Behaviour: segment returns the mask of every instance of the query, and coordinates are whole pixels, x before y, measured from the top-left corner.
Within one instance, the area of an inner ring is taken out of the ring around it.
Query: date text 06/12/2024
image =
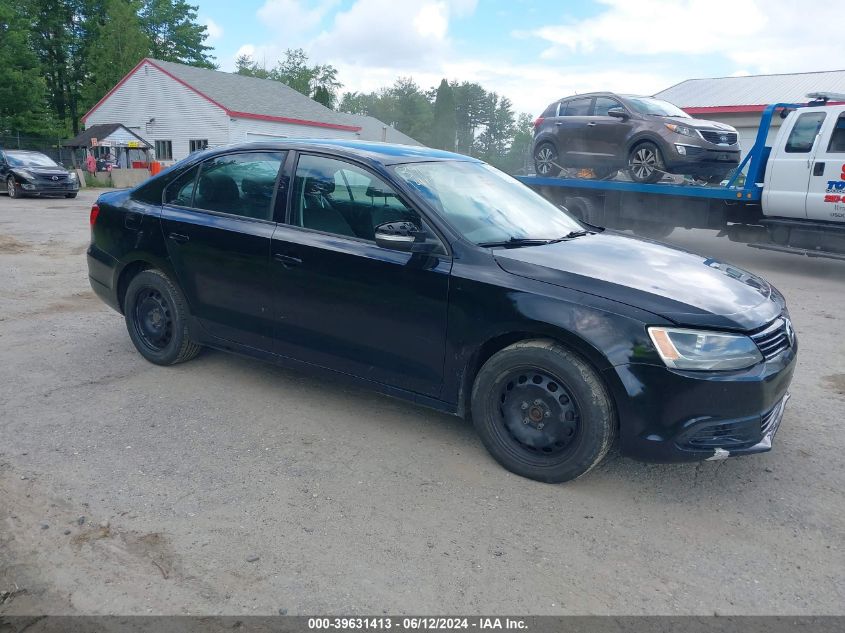
[[[403,617],[402,619],[387,617],[322,618],[317,617],[308,619],[308,630],[392,630],[405,631],[428,630],[523,630],[527,628],[524,620],[519,618],[485,617],[468,618],[464,617]]]

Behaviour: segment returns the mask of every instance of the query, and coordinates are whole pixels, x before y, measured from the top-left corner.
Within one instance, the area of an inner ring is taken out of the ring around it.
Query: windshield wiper
[[[526,238],[518,238],[513,236],[505,240],[479,243],[478,246],[489,248],[492,247],[517,247],[543,245],[555,242],[558,240],[552,239]]]

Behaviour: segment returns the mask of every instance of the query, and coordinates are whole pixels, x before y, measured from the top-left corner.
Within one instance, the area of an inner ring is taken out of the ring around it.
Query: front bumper
[[[55,183],[51,181],[44,181],[38,180],[36,181],[19,181],[21,192],[25,195],[63,195],[75,193],[79,192],[79,184],[75,181],[59,181]]]
[[[621,385],[615,379],[607,382],[617,384],[616,400],[620,426],[620,444],[623,454],[646,461],[664,462],[695,461],[763,452],[771,450],[773,438],[780,425],[789,396],[788,390],[797,360],[797,343],[770,360],[740,372],[696,372],[672,370],[662,366],[639,364],[622,365],[605,371],[615,373]]]
[[[698,144],[694,142],[682,141],[675,141],[665,154],[666,168],[673,172],[694,174],[705,173],[726,173],[735,168],[739,165],[741,153],[735,146],[728,148],[720,148],[716,146],[705,147]]]

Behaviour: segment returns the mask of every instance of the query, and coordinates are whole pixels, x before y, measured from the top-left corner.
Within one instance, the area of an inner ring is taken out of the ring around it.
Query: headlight
[[[77,175],[74,171],[70,171],[69,173],[68,171],[69,179],[69,180],[73,182],[77,181],[78,178]]]
[[[689,127],[681,125],[670,123],[666,123],[666,127],[672,131],[678,134],[691,137],[695,135],[693,130]]]
[[[650,337],[663,361],[670,368],[689,370],[735,370],[747,368],[763,360],[762,355],[753,341],[745,335],[713,332],[697,330],[659,327],[652,327],[648,329]]]

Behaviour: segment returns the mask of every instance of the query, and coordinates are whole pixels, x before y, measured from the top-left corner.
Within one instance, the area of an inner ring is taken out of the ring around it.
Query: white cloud
[[[259,20],[275,32],[280,40],[286,40],[299,35],[308,35],[318,28],[329,12],[339,4],[339,0],[266,0],[264,4],[259,8],[257,13]]]
[[[209,17],[200,18],[200,22],[206,26],[207,34],[207,43],[214,43],[223,37],[224,29]]]

